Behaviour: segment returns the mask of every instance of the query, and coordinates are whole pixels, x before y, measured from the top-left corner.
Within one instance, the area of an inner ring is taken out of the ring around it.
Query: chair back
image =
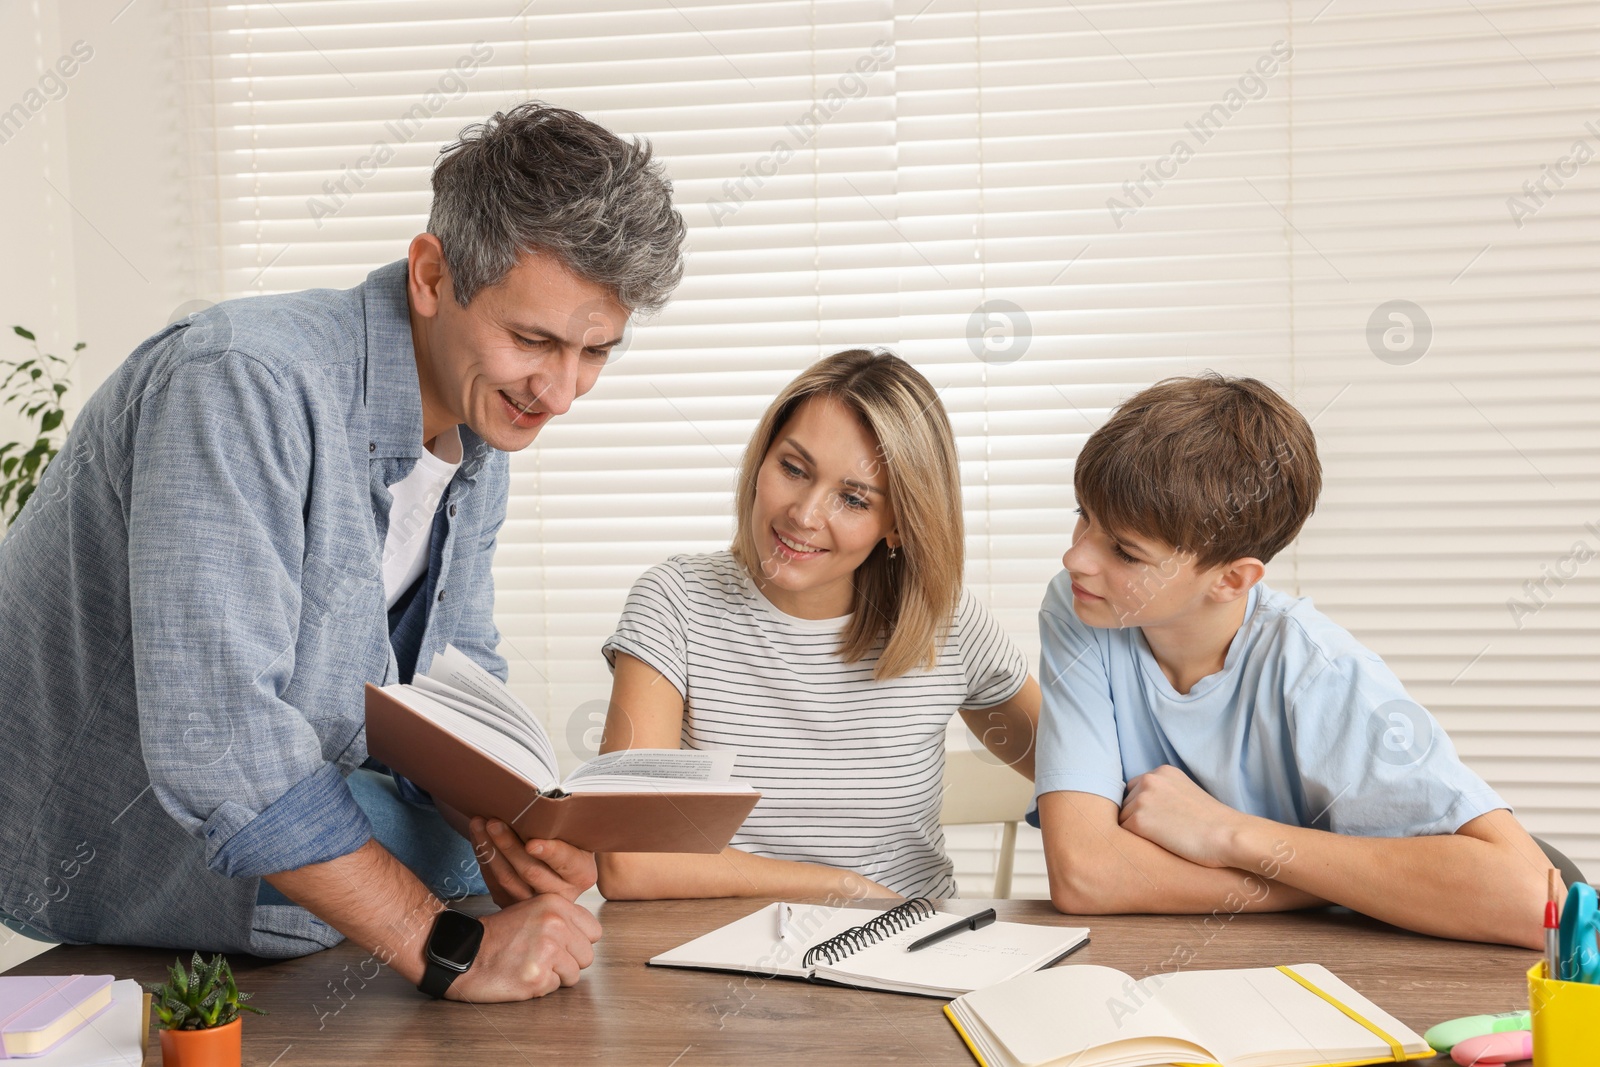
[[[987,750],[951,749],[946,752],[941,824],[949,825],[1002,824],[1001,842],[996,861],[995,880],[991,895],[996,899],[1008,899],[1010,895],[1018,823],[1032,806],[1033,783],[1009,767],[999,763]]]
[[[941,823],[945,825],[963,825],[1019,822],[1031,807],[1033,796],[1033,783],[1022,775],[1001,763],[986,750],[979,752],[964,748],[947,750],[944,774],[944,793]]]
[[[1548,842],[1535,835],[1532,839],[1541,847],[1552,867],[1556,868],[1560,873],[1564,883],[1569,887],[1574,884],[1587,881],[1582,872],[1575,863],[1563,853]]]

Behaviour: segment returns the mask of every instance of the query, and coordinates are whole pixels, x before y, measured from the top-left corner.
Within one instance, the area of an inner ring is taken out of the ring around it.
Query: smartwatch
[[[438,914],[425,947],[425,972],[417,987],[422,992],[434,998],[442,998],[453,981],[471,966],[479,950],[483,937],[483,924],[477,919],[459,912],[447,909]]]

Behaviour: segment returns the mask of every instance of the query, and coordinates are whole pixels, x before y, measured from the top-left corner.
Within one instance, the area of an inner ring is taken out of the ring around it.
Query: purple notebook
[[[0,975],[0,1060],[33,1057],[45,1053],[110,1006],[113,975],[13,976]]]

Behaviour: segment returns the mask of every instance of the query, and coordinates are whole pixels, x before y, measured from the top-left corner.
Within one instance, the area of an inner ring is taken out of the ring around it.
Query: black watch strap
[[[429,958],[425,960],[425,969],[423,977],[417,987],[421,992],[435,999],[442,999],[448,989],[460,972],[444,966]]]
[[[437,915],[424,950],[424,975],[416,988],[432,998],[442,998],[455,979],[472,966],[481,943],[483,932],[482,923],[475,918],[447,909]]]

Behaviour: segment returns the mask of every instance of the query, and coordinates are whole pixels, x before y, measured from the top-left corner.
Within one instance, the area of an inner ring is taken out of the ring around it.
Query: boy
[[[1336,903],[1409,929],[1440,936],[1540,947],[1546,858],[1494,791],[1460,762],[1447,736],[1377,656],[1310,604],[1262,584],[1265,563],[1293,539],[1314,507],[1322,479],[1311,428],[1295,408],[1258,380],[1211,375],[1165,380],[1130,399],[1087,442],[1074,471],[1081,518],[1041,610],[1043,706],[1036,787],[1053,904],[1068,913],[1194,913],[1281,910]]]

